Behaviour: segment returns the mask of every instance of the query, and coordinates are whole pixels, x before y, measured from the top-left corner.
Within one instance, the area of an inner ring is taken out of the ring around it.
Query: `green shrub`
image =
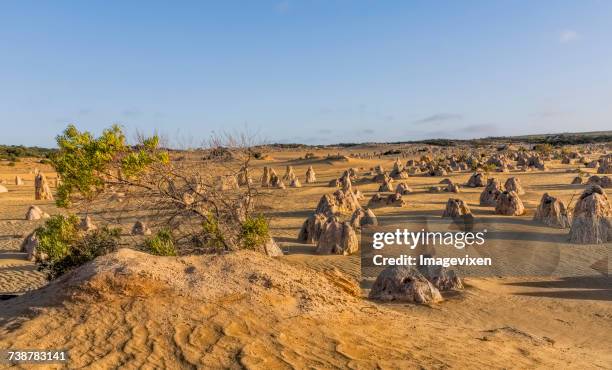
[[[269,239],[269,227],[268,222],[263,215],[258,215],[253,217],[249,217],[238,226],[238,232],[235,238],[227,236],[220,227],[218,221],[214,215],[208,213],[206,220],[203,224],[202,234],[197,241],[200,246],[205,248],[205,252],[218,252],[236,249],[244,249],[257,250],[263,246]]]
[[[45,254],[48,262],[52,264],[63,258],[69,253],[70,247],[78,241],[79,237],[78,225],[79,221],[78,217],[74,215],[67,216],[59,215],[54,215],[47,220],[44,226],[39,227],[35,232],[38,242],[38,251]]]
[[[163,256],[176,256],[176,251],[173,238],[171,232],[165,229],[157,232],[155,236],[146,240],[145,243],[145,247],[148,252],[154,255]]]
[[[219,223],[216,217],[210,213],[206,217],[206,218],[202,225],[203,237],[200,243],[209,248],[211,248],[217,251],[221,251],[227,249],[224,236],[219,226]]]
[[[551,144],[545,143],[543,144],[539,144],[535,145],[534,150],[539,153],[545,155],[549,154],[553,151],[553,147]]]
[[[86,234],[82,237],[74,244],[70,246],[69,253],[54,263],[47,266],[48,272],[48,278],[53,279],[98,257],[112,252],[117,251],[120,234],[120,229],[115,229],[104,228],[92,231]]]
[[[485,173],[488,174],[497,170],[497,166],[494,164],[486,164],[482,165],[482,168]]]
[[[56,202],[58,206],[68,208],[74,195],[91,200],[105,189],[108,180],[107,174],[119,171],[128,178],[138,176],[144,172],[154,163],[166,163],[170,160],[167,152],[158,150],[159,140],[157,136],[146,138],[136,147],[129,146],[122,130],[119,126],[115,125],[103,131],[102,135],[97,138],[87,131],[81,132],[75,126],[69,125],[63,133],[56,138],[59,149],[51,158],[53,166],[62,179],[62,184],[58,187]]]
[[[67,216],[55,215],[48,219],[44,225],[35,231],[38,242],[38,251],[42,254],[46,255],[46,259],[37,261],[40,270],[47,271],[48,279],[53,279],[99,256],[112,252],[117,249],[120,234],[118,229],[111,229],[105,228],[93,231],[86,234],[78,230],[79,219],[74,215]]]
[[[253,250],[257,249],[264,245],[269,240],[269,227],[268,222],[263,215],[257,215],[257,216],[248,218],[241,226],[240,239],[242,248]]]

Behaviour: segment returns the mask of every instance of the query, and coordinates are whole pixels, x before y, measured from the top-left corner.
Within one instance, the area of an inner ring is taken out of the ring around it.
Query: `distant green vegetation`
[[[539,153],[542,154],[546,155],[552,153],[553,149],[553,145],[552,145],[549,143],[540,143],[542,144],[537,144],[534,146],[534,150]]]
[[[609,132],[585,133],[570,133],[546,135],[534,135],[511,137],[491,137],[486,139],[493,140],[504,140],[508,142],[520,142],[532,144],[549,144],[553,146],[570,145],[587,144],[612,142],[612,133],[608,131]]]
[[[428,140],[425,140],[421,142],[424,144],[438,146],[452,146],[456,145],[454,141],[453,140],[445,139],[432,139]]]
[[[305,148],[309,147],[309,145],[297,143],[273,143],[266,146],[269,146],[267,147],[286,149],[294,149]]]
[[[42,158],[48,158],[57,150],[55,149],[44,148],[38,147],[28,147],[20,145],[19,146],[9,145],[0,145],[0,159],[8,160],[13,162],[18,161],[19,158],[31,157]]]
[[[494,142],[515,143],[540,144],[549,144],[555,147],[566,145],[590,144],[612,142],[612,131],[599,131],[597,132],[571,133],[549,134],[514,136],[510,136],[490,137],[474,139],[431,139],[412,141],[402,141],[390,142],[387,144],[422,144],[438,146],[454,146],[460,144],[467,145],[471,145],[475,147],[487,146]]]
[[[338,143],[330,146],[347,147],[351,147],[361,145],[358,143]]]
[[[398,155],[402,153],[400,150],[395,149],[391,149],[384,152],[383,155]]]

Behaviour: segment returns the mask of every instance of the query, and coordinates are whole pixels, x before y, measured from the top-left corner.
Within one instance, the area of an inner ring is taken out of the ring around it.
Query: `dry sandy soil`
[[[569,185],[576,174],[566,171],[576,165],[562,165],[553,160],[548,171],[494,174],[503,181],[509,176],[519,176],[527,193],[521,197],[528,213],[520,217],[496,217],[490,208],[477,206],[480,189],[463,188],[457,196],[467,201],[475,216],[492,224],[496,232],[491,244],[519,250],[530,245],[553,249],[575,265],[559,267],[554,276],[512,276],[512,264],[503,267],[501,277],[467,277],[465,291],[448,295],[443,303],[432,306],[405,304],[383,304],[367,300],[357,284],[361,273],[359,256],[319,256],[314,253],[315,246],[295,243],[301,222],[313,211],[321,195],[333,191],[326,184],[349,167],[361,168],[365,172],[378,163],[391,170],[393,158],[331,162],[321,159],[295,160],[305,154],[297,151],[278,151],[256,166],[272,165],[282,177],[285,165],[293,165],[304,187],[275,190],[264,202],[274,236],[287,255],[273,260],[247,251],[223,256],[157,257],[126,249],[97,260],[46,286],[44,276],[18,251],[22,239],[40,223],[22,220],[29,205],[36,204],[51,214],[59,212],[51,202],[33,201],[33,169],[38,166],[53,179],[54,173],[40,164],[22,161],[15,167],[0,166],[0,178],[8,182],[9,193],[0,194],[0,294],[21,296],[0,302],[0,348],[64,348],[70,352],[68,367],[114,368],[404,368],[612,368],[612,287],[600,264],[592,268],[592,262],[607,257],[598,248],[568,244],[567,231],[547,228],[530,221],[544,191],[568,201],[583,190],[584,185]],[[375,208],[377,216],[391,215],[440,217],[449,194],[425,192],[430,186],[437,185],[442,177],[411,177],[405,181],[416,191],[407,196],[408,206]],[[307,165],[314,165],[318,180],[317,184],[303,184]],[[369,198],[379,187],[372,182],[356,185]],[[471,171],[448,175],[456,183],[465,183]],[[17,173],[27,181],[24,186],[11,185]],[[582,276],[567,276],[576,271]]]

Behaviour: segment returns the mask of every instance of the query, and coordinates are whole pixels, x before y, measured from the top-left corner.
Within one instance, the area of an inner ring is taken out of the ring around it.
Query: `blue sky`
[[[267,141],[317,143],[412,140],[437,137],[464,138],[518,134],[612,129],[612,1],[382,1],[316,0],[254,1],[4,1],[0,2],[0,144],[53,145],[54,138],[69,122],[95,133],[115,122],[124,125],[129,132],[157,130],[181,145],[197,145],[213,132],[247,130]]]

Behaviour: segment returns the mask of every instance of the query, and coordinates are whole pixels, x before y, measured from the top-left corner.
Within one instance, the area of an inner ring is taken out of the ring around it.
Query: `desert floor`
[[[521,217],[496,216],[490,207],[480,207],[477,201],[482,188],[463,188],[460,194],[426,192],[445,177],[414,176],[404,181],[415,191],[407,196],[408,206],[374,208],[377,217],[399,215],[409,220],[422,220],[423,216],[439,218],[449,197],[458,197],[467,201],[475,216],[495,230],[490,242],[496,248],[551,250],[561,258],[553,276],[539,276],[529,265],[503,261],[493,276],[465,278],[466,290],[446,296],[442,303],[431,306],[404,304],[383,304],[364,299],[367,289],[359,293],[357,282],[361,274],[359,256],[321,256],[314,254],[315,246],[295,242],[302,221],[314,210],[321,195],[334,191],[326,184],[351,166],[364,173],[380,163],[389,171],[395,157],[330,162],[324,159],[303,160],[304,152],[286,150],[270,153],[270,159],[257,161],[256,167],[272,166],[281,177],[287,164],[293,166],[304,187],[273,190],[262,201],[261,208],[271,219],[273,235],[287,255],[273,260],[246,251],[226,256],[155,257],[127,250],[103,258],[76,273],[46,286],[46,279],[18,249],[24,237],[44,221],[24,221],[28,205],[36,204],[51,215],[60,212],[50,201],[33,201],[33,168],[41,168],[54,184],[52,169],[32,161],[21,161],[14,167],[0,165],[0,177],[10,192],[0,194],[0,296],[20,295],[0,302],[0,348],[68,348],[71,358],[68,367],[117,368],[153,367],[180,368],[457,368],[612,368],[612,290],[607,257],[611,248],[567,244],[567,230],[551,229],[532,222],[533,213],[544,191],[568,201],[578,196],[586,185],[569,185],[576,174],[567,171],[577,165],[562,165],[557,161],[550,162],[550,170],[490,174],[504,181],[511,176],[519,177],[527,193],[521,197],[528,213]],[[354,183],[367,196],[362,205],[377,191],[378,183]],[[311,164],[317,173],[317,184],[304,184],[304,173]],[[462,185],[471,176],[471,170],[445,176]],[[127,232],[137,216],[126,214],[124,228]],[[25,186],[12,185],[16,174],[25,179]]]

